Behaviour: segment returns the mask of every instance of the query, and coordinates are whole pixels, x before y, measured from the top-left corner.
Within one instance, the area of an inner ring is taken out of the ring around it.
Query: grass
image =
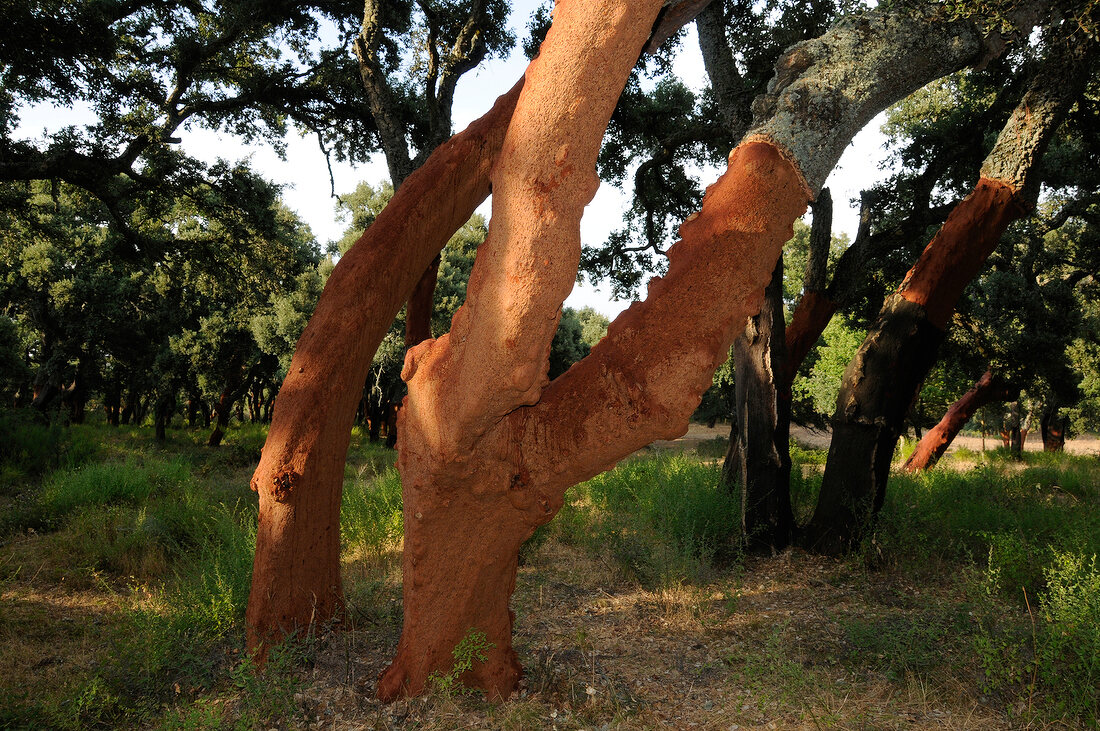
[[[737,499],[720,486],[720,466],[704,464],[683,454],[658,455],[647,458],[628,460],[615,469],[572,489],[558,520],[548,525],[558,529],[563,540],[595,550],[607,551],[627,575],[649,588],[666,587],[703,578],[718,565],[736,557],[739,522]]]
[[[374,680],[392,655],[400,629],[401,491],[392,453],[353,433],[340,520],[347,611],[343,632],[308,637],[279,649],[265,674],[257,676],[243,650],[243,622],[255,536],[255,498],[246,485],[265,432],[259,426],[230,431],[219,450],[204,447],[206,433],[170,430],[168,445],[157,445],[145,428],[82,427],[69,433],[31,422],[15,441],[51,440],[61,457],[10,449],[0,467],[20,477],[6,492],[0,557],[0,728],[295,728],[313,724],[386,728],[722,728],[739,727],[838,728],[1097,726],[1100,673],[1100,463],[1094,458],[1027,453],[1022,466],[989,452],[967,473],[941,467],[918,476],[893,475],[880,522],[860,554],[839,562],[794,551],[772,558],[746,558],[737,551],[739,499],[718,488],[717,442],[695,454],[638,456],[570,491],[563,511],[524,547],[514,604],[516,648],[529,673],[521,696],[501,706],[451,691],[384,708],[371,702]],[[797,514],[805,516],[816,498],[825,452],[795,448],[791,490]]]

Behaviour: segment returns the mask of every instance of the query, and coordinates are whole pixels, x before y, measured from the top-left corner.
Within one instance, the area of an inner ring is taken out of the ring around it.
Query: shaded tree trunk
[[[254,378],[255,365],[246,370],[244,366],[244,356],[240,353],[235,353],[232,358],[229,369],[229,377],[214,406],[214,429],[207,442],[208,447],[219,447],[228,426],[233,407],[237,407],[238,420],[243,422],[244,418],[241,399],[248,391]]]
[[[174,395],[167,397],[162,397],[157,399],[154,409],[154,419],[155,439],[160,442],[166,441],[166,430],[172,418],[172,413],[175,409],[176,403]]]
[[[789,398],[783,399],[778,392],[775,375],[785,356],[783,297],[783,265],[780,257],[772,274],[761,311],[749,319],[749,324],[734,344],[736,430],[731,433],[730,453],[735,460],[723,467],[726,479],[734,478],[740,487],[743,542],[751,550],[773,553],[783,550],[791,541],[794,522],[790,503]]]
[[[1051,401],[1043,411],[1040,425],[1044,451],[1049,452],[1064,452],[1068,418],[1064,416],[1059,417],[1059,407],[1056,401]]]
[[[1022,426],[1019,400],[1018,399],[1010,403],[1008,418],[1007,429],[1004,435],[1007,447],[1009,451],[1011,458],[1017,461],[1022,461],[1022,456],[1023,446],[1026,439],[1026,433]]]
[[[121,388],[117,380],[112,379],[107,385],[104,395],[104,407],[106,419],[109,426],[119,427],[121,406]]]
[[[1002,401],[1010,396],[1010,386],[987,370],[971,389],[950,406],[946,413],[936,425],[926,433],[904,465],[903,470],[910,473],[929,469],[940,459],[960,431],[982,407],[997,401]]]

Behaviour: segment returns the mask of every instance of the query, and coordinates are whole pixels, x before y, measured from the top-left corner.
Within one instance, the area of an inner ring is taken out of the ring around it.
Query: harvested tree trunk
[[[421,168],[408,177],[376,220],[333,270],[312,317],[297,346],[289,371],[274,405],[268,438],[250,486],[259,493],[260,506],[252,584],[246,616],[247,645],[262,663],[269,643],[301,629],[331,620],[342,607],[339,555],[339,518],[344,464],[355,410],[375,352],[393,320],[431,262],[488,195],[490,170],[497,156],[522,85],[522,78],[488,113],[436,149]],[[647,50],[655,49],[706,3],[690,0],[672,7],[652,35]]]
[[[982,167],[982,176],[973,192],[959,203],[902,282],[897,293],[889,297],[844,376],[833,421],[833,436],[815,514],[802,535],[806,548],[828,554],[844,553],[859,545],[883,503],[892,458],[905,417],[935,359],[956,304],[966,285],[977,275],[1009,224],[1029,212],[1039,189],[1034,172],[1050,138],[1082,87],[1086,57],[1081,47],[1069,48],[1069,40],[1044,63],[1007,123]]]
[[[403,375],[409,390],[398,428],[406,526],[403,568],[404,625],[396,657],[379,682],[379,696],[385,699],[422,692],[431,673],[450,671],[453,649],[469,631],[483,631],[491,644],[486,661],[469,671],[463,681],[485,689],[492,698],[507,698],[522,673],[511,643],[512,614],[508,606],[515,584],[519,546],[562,505],[560,495],[530,495],[530,470],[499,450],[509,446],[498,426],[520,407],[536,403],[547,382],[548,354],[564,300],[573,286],[580,254],[579,221],[598,184],[594,167],[604,129],[662,5],[662,0],[563,0],[555,6],[553,23],[536,59],[528,66],[526,81],[492,175],[493,214],[486,240],[479,248],[464,304],[453,317],[451,333],[409,350]]]
[[[464,678],[499,696],[510,692],[518,675],[507,607],[520,543],[559,509],[565,490],[655,439],[683,435],[690,415],[745,319],[757,310],[784,240],[854,134],[884,107],[928,80],[982,59],[985,48],[970,22],[942,23],[901,15],[871,14],[789,52],[760,110],[763,121],[731,155],[729,170],[708,191],[701,210],[681,227],[682,241],[670,250],[668,275],[650,283],[649,298],[622,314],[590,355],[546,387],[547,354],[561,303],[572,284],[580,243],[575,220],[596,186],[592,168],[599,135],[567,133],[578,119],[559,124],[562,108],[533,106],[509,148],[534,153],[498,166],[493,183],[503,218],[548,226],[522,244],[509,240],[508,232],[524,238],[533,232],[503,225],[505,242],[480,248],[464,306],[456,315],[450,334],[412,349],[404,366],[410,394],[400,415],[404,429],[399,451],[407,522],[404,560],[406,621],[396,659],[378,687],[384,698],[421,690],[431,669],[446,668],[455,642],[476,627],[494,643],[488,662]],[[480,161],[492,162],[486,128],[463,139],[474,148],[446,153],[412,193],[414,173],[365,236],[386,244],[382,257],[346,255],[337,267],[295,354],[254,483],[261,505],[254,578],[247,619],[251,647],[327,617],[339,606],[338,517],[342,468],[350,423],[373,350],[426,266],[470,212],[465,186],[488,190]],[[585,81],[579,97],[595,102],[566,105],[579,120],[590,123],[621,60],[620,51],[599,58],[594,30],[618,21],[621,35],[636,34],[638,6],[656,12],[661,3],[632,4],[630,19],[575,0],[558,2],[554,20],[588,13],[594,23],[561,32],[602,73]],[[482,563],[487,571],[471,577],[466,559]],[[556,67],[547,89],[568,82]]]
[[[583,134],[560,122],[553,104],[519,129],[524,145],[506,148],[494,177],[494,223],[478,254],[465,303],[455,316],[450,333],[411,350],[403,375],[408,384],[399,449],[407,519],[404,564],[405,625],[395,661],[383,676],[378,693],[385,699],[422,690],[430,671],[448,666],[452,647],[474,627],[494,645],[487,662],[463,680],[504,696],[518,677],[508,607],[521,543],[560,509],[566,489],[656,439],[682,435],[699,399],[746,318],[758,310],[782,246],[791,236],[791,227],[855,133],[885,105],[913,90],[924,72],[931,78],[979,58],[982,47],[971,25],[930,28],[915,18],[875,15],[880,22],[856,22],[833,30],[829,36],[795,48],[780,64],[782,83],[774,84],[760,109],[764,120],[730,156],[729,170],[707,191],[702,209],[680,227],[681,241],[670,250],[668,274],[650,281],[648,298],[620,315],[591,354],[547,386],[547,354],[561,302],[571,286],[580,246],[576,220],[593,187],[570,179],[578,168],[589,176],[597,147]],[[605,23],[611,14],[597,7],[559,1],[555,13],[591,13]],[[847,83],[858,83],[867,93],[853,100],[843,83],[833,87],[840,66]],[[567,28],[563,34],[583,38],[584,54],[596,47],[584,30]],[[603,63],[599,78],[580,85],[578,96],[612,75]],[[539,150],[539,157],[505,161],[517,150]],[[588,115],[599,105],[594,102],[567,105]],[[556,57],[545,46],[536,64]],[[807,94],[822,99],[820,107],[806,104]],[[567,81],[557,72],[547,88]],[[824,120],[818,109],[829,108],[835,114]],[[905,74],[888,73],[895,63]]]
[[[926,433],[903,466],[904,471],[911,473],[929,469],[940,459],[960,431],[983,406],[1008,398],[1011,394],[1009,385],[993,375],[992,371],[987,370],[971,389],[951,405],[938,424]]]

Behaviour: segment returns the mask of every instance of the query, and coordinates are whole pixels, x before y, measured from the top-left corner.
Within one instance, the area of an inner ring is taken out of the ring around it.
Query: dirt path
[[[650,447],[657,449],[691,450],[697,448],[701,443],[718,439],[729,439],[729,425],[722,424],[710,428],[703,424],[692,423],[684,436],[676,440],[665,440],[654,442]],[[792,439],[801,446],[816,449],[828,449],[831,436],[831,430],[817,430],[793,424],[791,431]],[[1094,435],[1083,435],[1066,440],[1066,453],[1078,455],[1100,455],[1100,438]],[[956,438],[948,450],[949,454],[963,448],[976,452],[983,452],[983,441],[980,437],[960,436]],[[1042,443],[1038,432],[1030,433],[1024,445],[1026,451],[1042,451]],[[985,439],[984,450],[993,450],[1001,444],[997,436],[990,436]]]

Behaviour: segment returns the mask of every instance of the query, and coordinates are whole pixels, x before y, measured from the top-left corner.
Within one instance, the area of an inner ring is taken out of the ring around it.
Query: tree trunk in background
[[[1001,401],[1010,396],[1010,387],[987,370],[971,389],[951,405],[940,421],[924,435],[916,449],[903,466],[904,471],[911,473],[926,470],[933,466],[947,450],[955,437],[977,412],[980,408],[996,401]]]
[[[1017,461],[1022,461],[1022,456],[1023,446],[1026,436],[1021,426],[1021,417],[1019,400],[1017,399],[1010,404],[1009,409],[1007,436],[1007,445],[1011,458]]]
[[[772,553],[780,552],[790,544],[794,524],[790,501],[789,398],[783,399],[777,392],[775,373],[782,365],[785,354],[783,297],[783,265],[781,257],[772,274],[761,311],[749,319],[747,327],[734,343],[736,424],[736,447],[730,445],[736,461],[723,469],[727,477],[735,477],[740,488],[743,542],[749,550]]]
[[[434,308],[434,295],[440,262],[440,256],[436,256],[415,287],[406,306],[406,325],[405,344],[407,349],[412,347],[432,337],[431,328],[431,320]]]
[[[154,410],[155,439],[160,442],[166,441],[166,429],[171,419],[172,413],[175,407],[175,396],[158,398]]]
[[[833,434],[817,506],[803,537],[806,548],[828,554],[844,553],[858,546],[882,504],[894,451],[907,414],[935,360],[954,306],[967,283],[977,274],[1010,222],[1025,212],[1016,202],[1011,188],[997,181],[981,180],[976,190],[955,209],[909,273],[896,294],[890,296],[852,362],[845,371],[833,421]]]
[[[207,442],[207,447],[219,447],[229,423],[233,407],[237,403],[248,386],[244,368],[244,355],[238,352],[233,354],[229,364],[227,380],[214,406],[214,428]],[[239,419],[244,421],[239,414]]]
[[[797,368],[788,364],[783,297],[783,258],[777,264],[760,313],[750,319],[744,334],[734,343],[735,375],[735,405],[731,420],[730,444],[722,472],[722,480],[730,491],[740,490],[742,509],[742,535],[748,549],[774,553],[783,550],[793,539],[794,523],[789,490],[790,475],[789,436],[793,375]],[[814,202],[809,255],[807,262],[803,297],[814,296],[825,287],[832,223],[832,202],[829,190],[825,187]]]
[[[944,332],[930,324],[923,309],[896,293],[890,297],[853,361],[845,371],[833,421],[833,432],[818,504],[810,524],[804,529],[802,540],[809,550],[831,554],[842,553],[856,546],[862,539],[868,521],[881,507],[896,442],[915,390],[933,364]]]
[[[121,387],[116,380],[111,380],[108,384],[104,393],[104,407],[106,418],[108,425],[115,427],[119,426],[120,413],[121,409]]]
[[[1059,407],[1056,401],[1052,401],[1043,411],[1040,425],[1044,451],[1049,452],[1064,452],[1068,418],[1064,416],[1059,416]]]
[[[133,419],[135,412],[135,395],[132,388],[127,396],[125,406],[122,410],[120,416],[121,425],[130,425]]]
[[[85,420],[85,409],[88,397],[87,380],[87,371],[88,365],[86,356],[78,357],[76,370],[72,384],[65,390],[64,399],[69,409],[69,423],[74,424],[83,424]]]

